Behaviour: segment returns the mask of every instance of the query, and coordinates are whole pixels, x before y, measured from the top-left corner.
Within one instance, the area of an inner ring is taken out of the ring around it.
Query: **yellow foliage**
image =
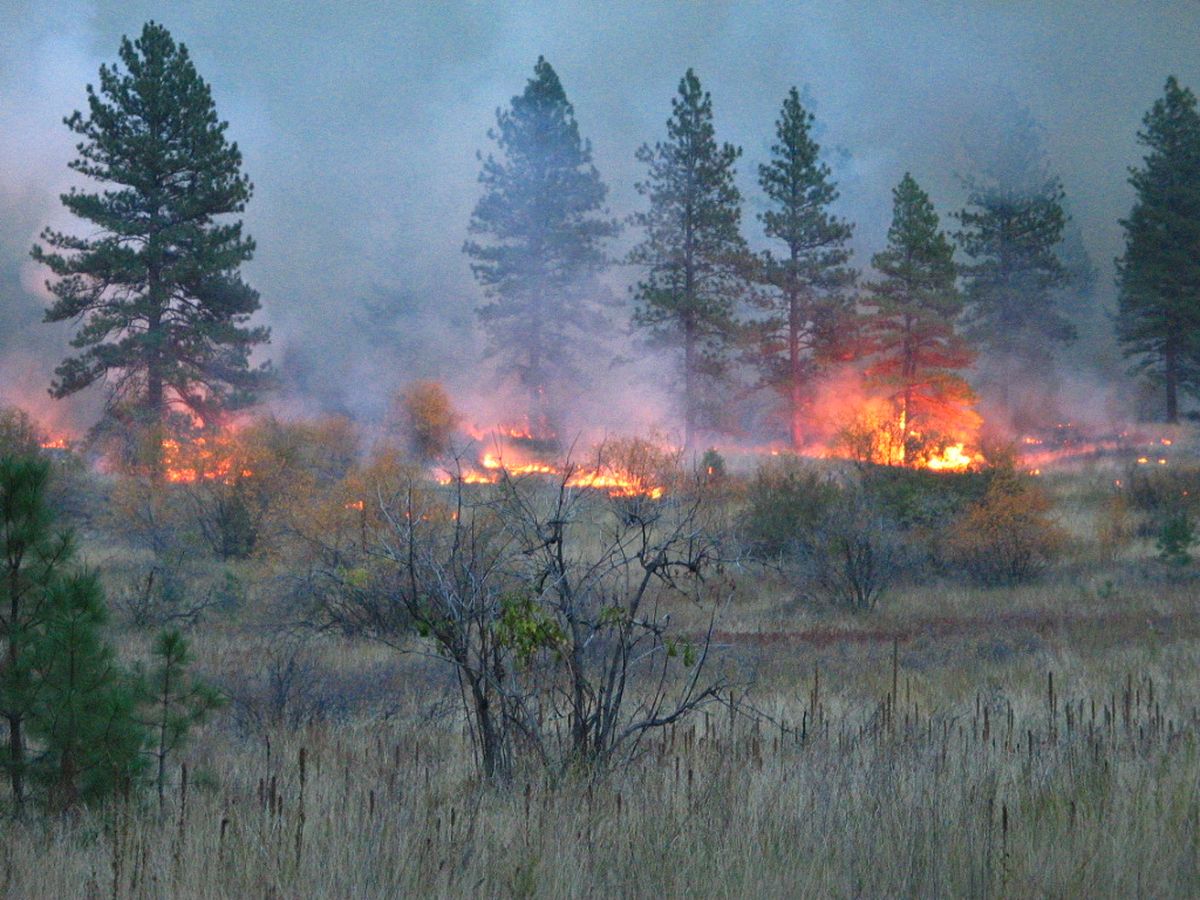
[[[1009,584],[1029,580],[1038,574],[1064,550],[1068,534],[1053,520],[1051,499],[1037,484],[1011,470],[997,472],[984,497],[953,524],[947,543],[947,549],[950,560],[964,567],[969,575],[980,582],[991,584]]]
[[[395,400],[395,419],[400,429],[406,436],[412,451],[423,460],[429,461],[445,454],[450,448],[451,439],[459,420],[451,399],[443,386],[437,381],[417,381],[405,387]]]

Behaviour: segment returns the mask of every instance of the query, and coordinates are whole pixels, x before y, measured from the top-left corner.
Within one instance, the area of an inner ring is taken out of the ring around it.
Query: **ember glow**
[[[190,440],[167,438],[162,441],[162,466],[166,482],[177,484],[190,484],[206,481],[217,481],[230,484],[241,478],[251,477],[254,473],[241,462],[239,450],[230,431],[224,430],[207,435],[198,436]]]

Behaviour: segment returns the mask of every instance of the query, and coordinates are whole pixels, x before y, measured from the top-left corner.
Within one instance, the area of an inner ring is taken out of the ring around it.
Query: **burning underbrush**
[[[565,453],[556,437],[539,437],[520,427],[500,427],[487,432],[473,431],[471,447],[480,450],[473,457],[466,451],[435,468],[435,478],[444,485],[458,480],[468,484],[495,484],[506,478],[545,476],[560,480],[564,487],[601,491],[615,498],[647,497],[660,500],[682,463],[682,451],[664,442],[634,438],[607,439],[577,456],[570,447]]]

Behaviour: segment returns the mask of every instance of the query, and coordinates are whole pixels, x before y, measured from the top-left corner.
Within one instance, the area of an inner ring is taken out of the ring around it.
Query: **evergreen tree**
[[[1200,389],[1200,116],[1194,94],[1170,76],[1164,92],[1144,118],[1138,141],[1149,149],[1141,169],[1130,169],[1130,182],[1138,194],[1129,218],[1121,222],[1126,232],[1126,249],[1118,264],[1120,291],[1117,330],[1126,355],[1135,359],[1137,368],[1164,388],[1166,421],[1177,421],[1180,392]]]
[[[762,258],[762,277],[768,290],[756,299],[769,315],[752,326],[767,381],[782,393],[788,404],[791,439],[796,450],[803,445],[802,419],[807,386],[822,362],[836,356],[851,303],[843,291],[854,282],[855,272],[847,266],[851,254],[847,244],[854,226],[833,216],[828,209],[839,196],[828,166],[820,161],[820,148],[811,135],[814,116],[803,107],[799,92],[793,87],[784,101],[776,127],[777,143],[771,147],[771,162],[759,166],[759,184],[772,205],[760,216],[766,236],[785,245],[779,256],[767,251]]]
[[[967,207],[956,215],[962,227],[955,237],[970,262],[962,267],[966,301],[965,332],[989,358],[993,381],[998,385],[1002,400],[1008,405],[1010,386],[1018,375],[1030,373],[1052,353],[1055,345],[1074,340],[1076,330],[1059,308],[1073,278],[1060,256],[1067,219],[1063,206],[1065,196],[1059,180],[1047,171],[1037,138],[1036,124],[1024,109],[1013,113],[1013,134],[1006,134],[1001,147],[972,148],[977,170],[965,183],[968,191]]]
[[[650,201],[648,210],[634,215],[631,220],[645,231],[644,240],[631,252],[630,262],[646,268],[646,276],[635,288],[634,325],[648,330],[654,341],[681,353],[686,447],[691,448],[704,415],[702,388],[726,372],[729,349],[736,333],[735,305],[744,288],[748,251],[740,233],[741,197],[735,182],[735,163],[741,154],[740,147],[715,142],[711,96],[703,91],[696,75],[690,68],[680,83],[667,126],[667,141],[639,148],[636,159],[648,166],[648,178],[636,185],[639,193]]]
[[[964,340],[955,332],[955,323],[963,308],[963,300],[956,286],[957,275],[951,242],[939,228],[939,221],[930,199],[909,173],[893,191],[894,205],[887,248],[872,258],[872,265],[881,277],[867,285],[866,312],[862,328],[869,351],[875,355],[867,370],[868,379],[887,389],[897,412],[898,430],[905,443],[906,460],[916,449],[911,438],[918,436],[927,440],[941,431],[975,421],[969,405],[973,398],[969,386],[957,372],[967,366],[972,358]]]
[[[102,641],[98,632],[108,619],[103,594],[96,573],[81,572],[56,580],[49,589],[46,621],[34,642],[33,665],[37,699],[30,721],[31,736],[38,740],[41,750],[37,771],[47,785],[50,809],[63,811],[110,796],[138,774],[144,761],[140,755],[147,734],[134,718],[136,695],[132,681],[117,662],[112,648]]]
[[[552,430],[552,418],[563,397],[555,396],[576,372],[580,356],[608,326],[598,297],[603,295],[592,279],[608,265],[602,242],[616,235],[619,225],[603,215],[607,189],[592,161],[591,143],[581,138],[572,107],[552,66],[540,56],[523,94],[512,98],[510,109],[497,111],[497,127],[488,133],[500,151],[500,158],[487,155],[479,179],[485,191],[474,210],[469,228],[481,241],[468,240],[463,249],[473,259],[472,270],[490,301],[478,311],[489,338],[489,352],[501,356],[505,373],[515,378],[530,397],[531,424],[537,429]]]
[[[55,533],[46,495],[50,469],[47,461],[11,455],[0,457],[0,564],[0,636],[5,644],[0,680],[0,714],[8,726],[8,739],[0,754],[0,764],[8,775],[15,808],[19,814],[24,808],[27,796],[28,752],[26,731],[36,696],[33,668],[33,646],[47,619],[48,588],[71,558],[74,546],[68,534]]]
[[[140,722],[151,731],[151,752],[156,770],[155,779],[160,807],[163,803],[167,760],[184,746],[192,729],[204,721],[209,713],[223,704],[223,699],[217,691],[188,673],[192,658],[188,642],[179,631],[169,630],[160,634],[153,645],[153,668],[139,677],[141,709]]]
[[[81,352],[60,364],[50,393],[60,399],[102,381],[109,384],[108,414],[159,431],[171,410],[182,410],[211,423],[221,410],[248,403],[269,377],[267,367],[250,368],[251,349],[269,339],[267,328],[246,326],[259,304],[259,294],[242,281],[237,268],[252,257],[255,242],[243,235],[241,222],[217,218],[242,212],[252,192],[237,145],[226,140],[227,123],[218,121],[209,86],[198,76],[185,45],[177,45],[165,27],[149,21],[137,41],[122,39],[119,65],[100,67],[98,90],[88,85],[88,115],[76,111],[64,121],[81,139],[71,169],[105,185],[100,193],[73,190],[60,198],[68,211],[88,223],[85,237],[46,228],[31,255],[58,276],[49,286],[56,298],[45,316],[47,322],[83,321],[71,344]]]

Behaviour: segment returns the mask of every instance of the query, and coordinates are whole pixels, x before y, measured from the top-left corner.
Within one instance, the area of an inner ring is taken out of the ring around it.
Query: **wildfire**
[[[938,471],[948,470],[953,471],[964,471],[978,463],[976,457],[966,453],[962,443],[957,443],[947,447],[938,454],[925,459],[925,467],[931,470]]]
[[[55,437],[43,441],[40,445],[43,450],[66,450],[70,449],[70,440],[65,437]]]
[[[646,479],[630,473],[608,468],[573,467],[566,469],[560,466],[542,462],[533,462],[508,464],[492,454],[486,454],[480,462],[486,471],[467,470],[454,474],[444,471],[439,472],[437,479],[441,484],[449,484],[458,480],[465,484],[498,484],[506,473],[510,477],[535,475],[560,476],[567,472],[566,487],[600,490],[607,492],[612,497],[634,497],[643,496],[659,500],[664,494],[664,487],[648,483]]]
[[[647,497],[660,500],[665,489],[648,476],[638,474],[610,461],[600,459],[595,466],[583,466],[561,462],[546,456],[555,439],[534,436],[526,428],[502,427],[487,433],[494,448],[481,453],[476,464],[460,467],[457,471],[441,470],[435,475],[440,484],[448,484],[458,481],[464,484],[497,484],[505,477],[542,476],[565,477],[565,487],[604,491],[612,497]]]
[[[229,485],[239,478],[247,478],[253,475],[252,470],[240,464],[237,451],[230,436],[225,431],[211,437],[199,436],[187,442],[165,437],[162,442],[162,463],[165,479],[173,484],[192,484],[205,481],[220,481]]]

